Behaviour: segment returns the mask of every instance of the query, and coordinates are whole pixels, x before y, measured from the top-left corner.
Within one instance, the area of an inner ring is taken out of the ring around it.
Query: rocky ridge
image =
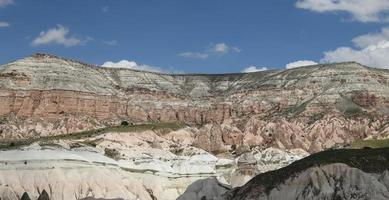
[[[0,117],[1,138],[6,139],[28,138],[61,134],[94,129],[120,123],[123,120],[135,123],[153,122],[180,122],[195,126],[202,126],[195,138],[195,146],[216,154],[231,150],[232,146],[246,145],[250,147],[260,146],[264,148],[273,147],[286,150],[298,148],[310,152],[316,152],[340,144],[349,143],[354,140],[369,137],[386,137],[389,132],[388,118],[389,110],[388,70],[370,68],[356,63],[325,64],[280,71],[273,70],[264,72],[211,75],[199,74],[163,74],[125,69],[108,69],[46,54],[37,54],[0,66]]]
[[[227,192],[223,195],[219,194],[222,199],[234,200],[243,199],[247,200],[254,199],[338,199],[389,199],[388,177],[389,161],[389,149],[334,150],[322,152],[310,156],[281,169],[261,174],[257,176],[243,186]]]
[[[23,193],[36,200],[45,190],[51,199],[139,199],[166,200],[180,198],[223,198],[222,194],[234,187],[227,197],[232,198],[243,198],[242,194],[262,195],[270,200],[281,191],[297,198],[311,198],[318,194],[310,184],[303,187],[312,193],[297,194],[292,192],[302,189],[292,187],[297,179],[291,178],[283,189],[272,194],[250,192],[246,187],[264,188],[252,183],[260,177],[265,177],[270,171],[284,167],[312,153],[339,146],[346,146],[357,139],[372,138],[386,138],[389,133],[389,71],[367,67],[354,62],[311,66],[287,70],[229,74],[165,74],[125,69],[108,69],[46,54],[37,54],[0,66],[0,148],[6,148],[0,152],[0,199],[19,199]],[[340,177],[341,181],[349,174],[367,178],[366,183],[371,184],[371,172],[352,170],[346,165],[331,162],[321,166],[309,166],[295,173],[299,181],[311,183],[327,192],[338,183],[336,179],[321,188],[316,183],[323,183],[323,178],[309,182],[308,178],[322,171],[326,175]],[[161,131],[150,125],[164,122],[181,124],[179,129],[165,129]],[[120,124],[150,127],[146,130],[115,129]],[[377,198],[385,197],[385,192],[366,189],[363,195],[377,193]],[[355,194],[344,187],[342,193]],[[326,199],[330,192],[319,196]],[[284,186],[278,182],[273,187]],[[206,189],[212,187],[216,193]],[[107,131],[97,131],[105,127]],[[262,172],[256,179],[250,180]],[[349,179],[353,183],[359,180]]]

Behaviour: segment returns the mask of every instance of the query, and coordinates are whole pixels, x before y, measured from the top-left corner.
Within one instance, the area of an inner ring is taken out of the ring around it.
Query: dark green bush
[[[129,122],[127,121],[122,121],[121,124],[121,126],[128,126],[129,124]]]
[[[115,160],[118,160],[120,158],[120,154],[119,151],[118,151],[115,149],[105,148],[104,153],[105,151],[105,156],[109,157]]]

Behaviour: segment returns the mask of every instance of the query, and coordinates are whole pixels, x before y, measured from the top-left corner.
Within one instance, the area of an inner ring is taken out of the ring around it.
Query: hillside
[[[234,200],[243,199],[247,200],[254,199],[352,199],[389,199],[389,192],[387,182],[389,177],[387,171],[389,168],[389,148],[383,149],[340,150],[331,150],[318,153],[293,163],[287,167],[258,175],[245,185],[228,192],[225,196],[226,199]]]
[[[354,140],[369,137],[384,137],[389,134],[389,126],[386,122],[389,115],[389,71],[371,68],[355,63],[326,64],[279,71],[273,70],[264,72],[208,75],[204,74],[163,74],[125,69],[109,69],[47,54],[37,54],[0,66],[0,72],[0,137],[4,139],[20,139],[65,134],[117,125],[124,121],[135,123],[162,122],[176,122],[202,127],[197,138],[197,146],[208,151],[215,152],[225,151],[229,145],[240,145],[274,147],[285,149],[300,148],[310,152],[315,152],[340,144],[350,143]],[[210,129],[217,135],[211,137]]]
[[[222,193],[234,187],[231,198],[240,199],[252,194],[272,198],[265,191],[272,191],[282,186],[274,195],[287,193],[294,197],[301,188],[293,188],[295,175],[307,182],[313,173],[323,172],[354,183],[363,177],[364,185],[380,184],[370,182],[372,173],[381,173],[381,171],[364,171],[364,161],[378,164],[375,150],[366,150],[367,155],[348,151],[327,151],[297,162],[310,154],[333,148],[381,146],[386,144],[385,138],[389,137],[389,71],[367,67],[354,62],[310,66],[286,70],[274,70],[252,73],[218,74],[163,74],[125,69],[105,68],[47,54],[37,54],[0,66],[0,198],[13,200],[28,196],[35,200],[45,192],[52,199],[113,199],[118,198],[163,200],[201,198],[205,189],[207,198],[221,198]],[[308,192],[303,198],[317,197],[317,193],[310,185],[303,185]],[[365,194],[376,193],[378,199],[386,195],[384,188],[380,192],[367,187]],[[337,181],[331,181],[325,189],[330,190]],[[353,179],[346,179],[346,174],[354,174]],[[378,157],[385,163],[385,155]],[[324,181],[322,177],[316,181]]]

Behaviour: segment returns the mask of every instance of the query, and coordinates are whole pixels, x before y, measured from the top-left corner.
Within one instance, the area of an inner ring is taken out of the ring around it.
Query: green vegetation
[[[105,148],[104,153],[104,155],[113,159],[116,160],[120,159],[120,154],[118,150],[109,148]]]
[[[128,126],[129,124],[130,123],[126,121],[122,121],[121,124],[121,126]]]
[[[336,109],[343,113],[346,117],[354,117],[359,116],[364,114],[363,109],[352,101],[351,97],[342,95],[339,96],[343,97],[335,104]]]
[[[7,118],[3,117],[1,117],[0,120],[0,124],[5,124],[7,122]]]
[[[311,98],[310,100],[308,100],[300,104],[297,104],[289,107],[284,110],[284,114],[290,117],[296,116],[305,111],[307,106],[312,100]]]
[[[47,147],[54,147],[61,148],[62,146],[58,144],[54,143],[56,142],[50,141],[47,141],[40,143],[40,146],[44,148]]]
[[[317,153],[307,157],[301,160],[297,161],[286,167],[278,170],[267,172],[259,175],[252,179],[248,184],[252,186],[263,186],[265,192],[269,192],[280,183],[302,171],[311,167],[320,166],[337,163],[342,163],[354,168],[357,168],[365,172],[370,173],[380,173],[384,171],[389,169],[389,148],[381,148],[379,149],[341,149],[329,150]],[[250,187],[245,187],[246,189],[250,189]],[[244,189],[242,191],[238,191],[245,193]]]
[[[351,148],[357,149],[366,148],[384,148],[389,147],[389,139],[373,139],[369,140],[359,140],[355,141],[351,144]]]
[[[319,120],[323,119],[323,118],[325,115],[325,113],[315,113],[315,114],[309,117],[308,120],[307,124],[310,125],[314,123]]]
[[[99,139],[89,140],[90,139],[80,142],[80,143],[87,146],[96,147],[98,143],[102,141],[104,139],[100,138]]]
[[[344,114],[348,117],[358,116],[359,115],[363,113],[363,110],[361,108],[357,107],[348,107],[344,112]]]
[[[58,135],[27,139],[11,140],[6,140],[0,141],[0,149],[12,149],[16,148],[20,146],[24,146],[29,145],[35,142],[39,142],[48,143],[53,140],[74,140],[86,138],[90,138],[95,136],[110,132],[140,132],[144,131],[149,130],[155,131],[160,134],[164,134],[171,131],[177,130],[186,126],[184,124],[176,123],[148,123],[146,124],[131,125],[121,126],[115,126],[86,131]],[[93,142],[89,145],[94,146]]]

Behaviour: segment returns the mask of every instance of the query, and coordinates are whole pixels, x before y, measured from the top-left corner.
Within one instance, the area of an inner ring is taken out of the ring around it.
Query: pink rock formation
[[[173,75],[123,69],[109,69],[44,54],[38,54],[0,66],[0,138],[6,139],[25,138],[62,134],[91,129],[117,124],[124,120],[136,123],[153,122],[179,122],[194,126],[202,126],[195,135],[194,145],[215,153],[220,153],[230,150],[232,146],[241,145],[269,147],[273,146],[283,149],[300,148],[311,152],[315,152],[339,143],[347,143],[359,138],[372,137],[382,137],[387,134],[389,110],[389,88],[388,83],[389,71],[369,68],[356,63],[344,63],[313,66],[281,71],[214,75],[199,75],[193,74]]]

